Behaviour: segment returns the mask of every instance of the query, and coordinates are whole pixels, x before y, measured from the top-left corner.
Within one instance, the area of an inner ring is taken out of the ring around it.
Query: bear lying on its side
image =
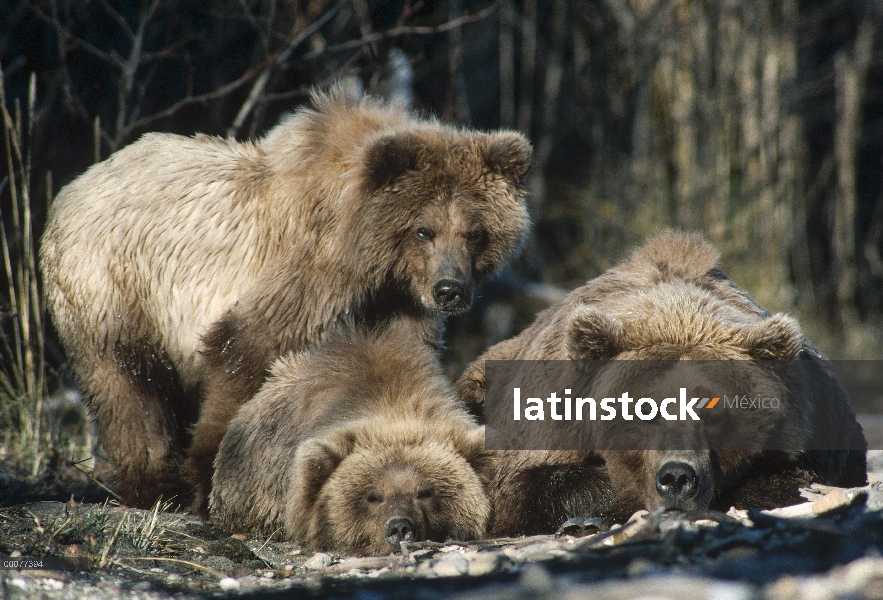
[[[210,500],[210,514],[224,528],[268,535],[281,529],[287,539],[318,549],[367,554],[386,554],[399,548],[401,541],[472,539],[484,536],[490,509],[482,478],[492,470],[493,454],[484,450],[484,428],[475,424],[456,399],[432,351],[409,329],[396,322],[383,332],[339,334],[315,351],[286,356],[276,361],[264,386],[234,417],[218,451]]]
[[[340,91],[314,97],[314,108],[298,110],[258,141],[243,143],[200,135],[193,138],[153,133],[119,151],[61,189],[49,212],[41,249],[41,268],[53,319],[99,431],[103,447],[115,466],[115,489],[125,503],[148,508],[160,494],[185,503],[195,487],[194,509],[204,512],[215,453],[232,416],[260,387],[275,358],[315,346],[341,320],[367,326],[393,318],[408,318],[423,328],[428,342],[438,343],[440,318],[469,309],[476,284],[503,265],[524,240],[528,219],[522,184],[532,153],[526,138],[514,132],[482,133],[449,126],[365,99],[347,99]]]
[[[546,310],[520,335],[494,346],[469,366],[455,386],[466,403],[479,407],[484,401],[484,366],[486,360],[738,360],[724,366],[751,370],[751,365],[737,359],[796,359],[812,368],[813,380],[801,390],[788,390],[799,404],[782,411],[741,415],[728,421],[734,429],[717,433],[759,448],[781,443],[791,451],[702,450],[606,450],[595,452],[504,452],[490,488],[494,510],[491,532],[502,536],[537,531],[537,513],[557,515],[557,521],[544,523],[551,530],[568,517],[602,514],[616,521],[626,518],[635,510],[660,506],[682,509],[779,506],[801,501],[797,488],[812,481],[839,486],[857,486],[866,483],[865,442],[846,395],[820,353],[802,335],[795,321],[784,315],[767,313],[718,269],[718,253],[699,236],[667,232],[653,238],[626,261],[569,294],[560,305]],[[638,421],[622,422],[626,427],[607,430],[618,435],[680,435],[684,428],[652,429]],[[638,376],[611,363],[604,374],[621,390],[631,389]],[[733,376],[720,369],[709,373],[714,387],[730,390]],[[641,439],[632,447],[665,448],[670,439]],[[672,387],[671,377],[661,377],[653,385]],[[763,379],[760,383],[773,389],[782,382]],[[709,435],[693,428],[686,435]],[[546,489],[542,494],[523,492]],[[768,377],[754,372],[751,377]]]

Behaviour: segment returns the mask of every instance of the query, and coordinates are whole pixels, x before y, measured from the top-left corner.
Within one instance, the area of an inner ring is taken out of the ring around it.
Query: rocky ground
[[[850,490],[816,487],[805,491],[806,504],[772,511],[638,514],[626,525],[602,532],[592,518],[567,524],[557,535],[446,544],[426,543],[406,545],[401,554],[378,557],[353,557],[306,552],[297,545],[231,535],[192,516],[165,510],[146,511],[117,507],[96,484],[63,469],[36,479],[0,468],[0,569],[0,598],[90,598],[325,597],[382,600],[388,598],[670,598],[680,600],[707,598],[787,600],[793,598],[883,598],[883,451],[869,452],[870,486]],[[7,566],[25,558],[44,561],[24,570]],[[58,557],[84,557],[69,564],[57,564]],[[59,501],[73,489],[77,500]]]

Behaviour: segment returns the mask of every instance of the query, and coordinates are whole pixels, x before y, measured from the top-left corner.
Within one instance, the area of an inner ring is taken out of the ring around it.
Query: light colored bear
[[[151,133],[96,165],[60,191],[50,210],[40,252],[49,309],[99,430],[103,449],[116,466],[116,490],[127,505],[149,506],[161,495],[186,501],[195,489],[194,508],[204,511],[216,449],[232,416],[261,386],[271,363],[279,356],[318,344],[341,321],[370,326],[393,318],[410,319],[429,343],[438,343],[441,317],[468,309],[476,283],[500,268],[521,245],[529,224],[522,185],[532,150],[522,135],[510,132],[482,133],[452,127],[368,100],[353,100],[336,92],[315,95],[313,108],[299,110],[258,141],[243,143],[200,135],[193,138]]]

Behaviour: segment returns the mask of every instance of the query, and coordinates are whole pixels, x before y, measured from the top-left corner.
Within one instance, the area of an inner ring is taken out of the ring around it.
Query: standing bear
[[[49,309],[97,425],[104,449],[115,466],[116,490],[126,504],[149,507],[159,495],[185,501],[195,488],[194,509],[204,513],[216,450],[236,409],[259,389],[274,358],[319,344],[334,325],[343,322],[371,325],[394,317],[409,320],[430,343],[438,343],[442,317],[468,309],[476,283],[499,269],[521,245],[529,225],[522,183],[530,162],[531,148],[520,133],[480,133],[448,126],[366,99],[349,99],[340,91],[314,95],[313,108],[299,110],[255,143],[242,143],[200,135],[193,138],[151,133],[93,167],[60,191],[48,215],[40,256]]]
[[[333,550],[344,553],[385,554],[399,550],[402,541],[472,540],[484,535],[490,511],[483,480],[492,470],[494,453],[485,450],[484,427],[477,426],[456,398],[432,350],[408,327],[397,321],[384,330],[339,333],[315,350],[284,356],[272,364],[270,376],[255,397],[242,406],[230,424],[218,451],[209,505],[212,518],[227,529],[270,535],[281,530],[285,538],[319,550]]]
[[[485,363],[489,360],[594,361],[582,364],[592,382],[603,382],[609,390],[676,390],[685,381],[699,382],[709,397],[746,386],[783,399],[780,410],[727,410],[724,405],[703,415],[701,424],[643,420],[584,421],[576,431],[592,437],[593,449],[504,451],[489,491],[494,508],[491,534],[506,535],[555,529],[565,518],[603,514],[613,520],[626,519],[634,510],[660,507],[690,510],[713,508],[727,510],[730,506],[767,508],[801,501],[798,488],[813,481],[838,486],[857,486],[866,483],[865,440],[848,399],[822,354],[804,337],[794,319],[764,310],[719,270],[719,253],[699,236],[666,231],[654,237],[622,263],[569,294],[560,305],[545,310],[522,334],[496,345],[468,367],[455,386],[460,396],[473,407],[483,406],[486,390]],[[489,426],[498,414],[512,415],[511,400],[504,405],[494,400],[493,406],[485,405]],[[783,376],[782,365],[798,367],[806,377]],[[718,430],[704,416],[727,414]]]

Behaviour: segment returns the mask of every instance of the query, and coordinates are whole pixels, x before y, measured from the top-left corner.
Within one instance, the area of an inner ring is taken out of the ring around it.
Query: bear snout
[[[387,521],[384,528],[384,537],[391,547],[395,550],[399,550],[402,542],[408,542],[415,541],[416,536],[414,523],[409,518],[403,517],[394,517]]]
[[[442,279],[435,284],[432,289],[433,297],[439,309],[446,313],[458,313],[467,310],[471,304],[472,296],[471,287],[461,281],[453,279]]]
[[[694,467],[686,463],[678,461],[671,461],[665,463],[658,471],[655,479],[657,491],[670,507],[678,507],[684,502],[696,496],[699,488],[699,477]]]

